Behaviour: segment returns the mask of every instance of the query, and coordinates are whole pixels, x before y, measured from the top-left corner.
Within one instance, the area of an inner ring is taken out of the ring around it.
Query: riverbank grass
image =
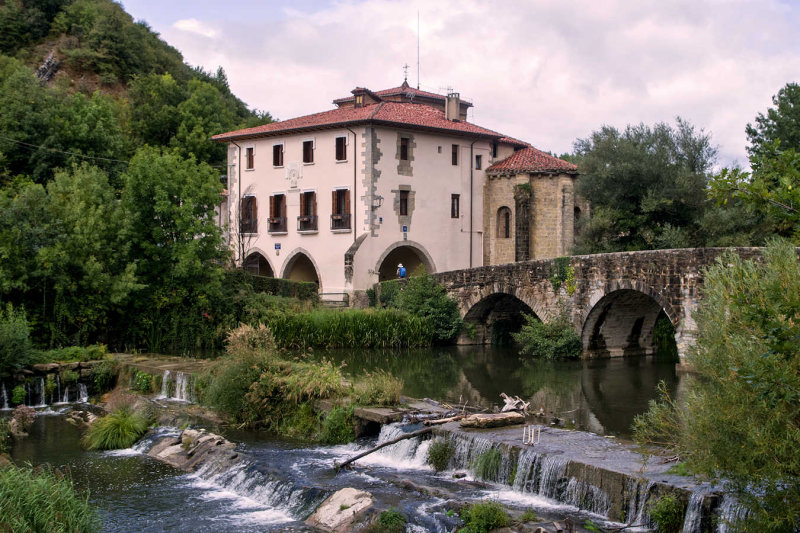
[[[7,466],[0,468],[0,521],[3,531],[89,532],[99,531],[100,525],[97,514],[88,501],[88,495],[77,495],[71,478],[58,470],[24,467]]]
[[[464,521],[464,527],[460,531],[467,533],[487,533],[496,529],[508,526],[510,523],[510,517],[502,505],[497,502],[490,501],[475,503],[462,512],[461,516]]]
[[[116,409],[106,416],[94,422],[84,436],[83,442],[85,447],[90,450],[108,450],[129,448],[147,432],[150,422],[145,415],[128,406],[121,406]]]

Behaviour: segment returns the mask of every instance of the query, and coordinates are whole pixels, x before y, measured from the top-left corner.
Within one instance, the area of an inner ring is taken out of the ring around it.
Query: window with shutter
[[[269,233],[284,233],[287,231],[286,218],[286,212],[285,195],[281,194],[277,194],[270,196],[269,214]]]
[[[453,167],[458,165],[459,153],[459,145],[453,143],[452,148],[451,154],[452,163]]]
[[[346,143],[347,139],[346,137],[337,137],[335,141],[336,141],[335,148],[335,156],[337,161],[346,161],[347,157]]]
[[[451,194],[451,218],[459,218],[460,214],[460,194]]]
[[[303,163],[314,163],[314,140],[307,140],[309,141],[304,141],[302,145],[303,149]]]
[[[274,144],[273,147],[273,166],[282,167],[284,163],[284,152],[283,154],[284,144]]]
[[[399,193],[399,212],[400,216],[408,216],[408,203],[409,191],[401,190]]]
[[[246,158],[245,156],[246,164],[246,169],[249,170],[253,170],[254,168],[254,147],[247,147],[246,150]]]
[[[337,189],[332,192],[331,227],[332,230],[350,229],[350,204],[349,189]]]
[[[409,138],[404,137],[400,139],[400,160],[406,161],[409,160]]]
[[[242,198],[241,205],[241,233],[257,233],[257,215],[256,198],[253,196],[247,196]]]
[[[300,215],[298,218],[298,231],[317,231],[317,218],[316,193],[312,191],[301,193],[300,202]]]

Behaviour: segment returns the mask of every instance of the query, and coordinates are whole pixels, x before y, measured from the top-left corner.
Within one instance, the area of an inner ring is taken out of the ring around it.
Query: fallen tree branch
[[[450,422],[459,420],[465,417],[463,415],[452,416],[447,418],[443,418],[434,420],[426,420],[422,423],[426,426],[438,425],[443,424]]]
[[[428,427],[420,430],[402,435],[396,438],[377,445],[371,449],[354,456],[340,464],[334,463],[334,469],[337,471],[347,466],[357,460],[378,450],[406,439],[412,438],[432,432],[432,428]]]

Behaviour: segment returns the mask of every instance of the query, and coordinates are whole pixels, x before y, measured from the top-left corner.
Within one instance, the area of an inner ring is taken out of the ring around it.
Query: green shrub
[[[487,501],[474,504],[469,507],[462,513],[462,517],[465,523],[464,527],[461,531],[468,533],[487,533],[495,529],[507,526],[510,522],[509,515],[499,503],[492,501]]]
[[[19,430],[26,433],[30,430],[35,420],[36,415],[35,410],[31,407],[20,405],[12,411],[12,418],[16,423]]]
[[[60,380],[62,384],[70,384],[77,383],[79,379],[79,374],[77,371],[65,369],[60,370]]]
[[[14,308],[9,302],[3,310],[0,306],[0,374],[7,374],[29,365],[31,361],[32,351],[28,322],[24,310]]]
[[[100,525],[96,511],[89,505],[88,496],[77,496],[71,478],[57,470],[35,468],[26,466],[21,468],[11,467],[0,468],[0,523],[5,531],[90,532],[99,531]]]
[[[660,497],[649,505],[649,512],[651,520],[657,527],[658,533],[679,533],[682,527],[686,508],[682,502],[672,494],[668,494]]]
[[[371,307],[375,307],[378,305],[376,289],[374,288],[369,288],[365,291],[368,299],[368,306]]]
[[[319,437],[320,442],[326,444],[345,444],[353,441],[355,437],[353,411],[353,407],[334,407],[328,414],[323,422]]]
[[[679,362],[678,350],[675,338],[675,329],[670,320],[663,313],[656,322],[653,334],[653,342],[656,348],[656,358],[661,361],[675,362]]]
[[[384,511],[379,515],[378,519],[365,529],[365,533],[404,533],[407,522],[407,518],[403,513],[395,509],[390,509],[385,511]]]
[[[380,304],[385,307],[391,307],[395,305],[395,300],[401,289],[407,282],[407,280],[389,280],[380,283]]]
[[[106,359],[107,355],[106,345],[93,345],[84,347],[78,346],[72,346],[42,351],[35,351],[32,358],[39,363],[43,363],[58,362],[62,363],[71,362],[81,362]]]
[[[149,393],[153,391],[153,376],[149,373],[137,370],[133,376],[131,388],[136,391],[143,393]]]
[[[499,449],[493,448],[481,453],[474,461],[472,465],[473,472],[477,478],[488,481],[497,481],[499,476],[502,464],[502,455]]]
[[[114,387],[117,377],[119,371],[118,366],[114,361],[107,360],[93,367],[92,374],[93,381],[98,392],[104,392],[110,390]]]
[[[93,423],[85,435],[83,441],[85,447],[90,450],[104,450],[129,448],[147,432],[150,422],[146,416],[128,406],[121,406],[109,414]]]
[[[228,270],[225,274],[225,284],[229,286],[238,287],[244,284],[248,286],[253,290],[260,293],[288,298],[293,298],[314,303],[318,302],[318,284],[310,282],[302,282],[278,278],[253,275],[246,271],[242,270]]]
[[[374,372],[367,372],[357,378],[353,385],[352,394],[352,401],[356,404],[366,406],[390,406],[398,404],[402,393],[403,381],[382,370]]]
[[[534,522],[538,521],[538,517],[535,512],[531,509],[526,509],[523,513],[519,518],[519,522],[523,523]]]
[[[433,467],[435,471],[440,472],[446,470],[454,451],[450,443],[442,440],[436,440],[431,443],[428,449],[428,454],[427,461]]]
[[[10,451],[11,437],[10,429],[8,420],[4,418],[0,418],[0,454],[7,453]]]
[[[452,340],[461,330],[463,323],[460,317],[457,302],[449,297],[445,289],[435,281],[433,277],[424,274],[411,277],[400,292],[394,299],[394,306],[414,316],[425,319],[433,329],[433,338],[435,342],[444,343]]]
[[[13,404],[18,405],[24,404],[27,395],[24,386],[20,385],[16,385],[12,390],[11,400]]]
[[[570,321],[566,311],[562,309],[560,313],[549,322],[545,323],[541,321],[534,315],[523,314],[526,322],[518,333],[512,333],[512,337],[520,346],[520,352],[525,355],[552,360],[557,359],[575,359],[580,357],[582,348],[581,340]]]

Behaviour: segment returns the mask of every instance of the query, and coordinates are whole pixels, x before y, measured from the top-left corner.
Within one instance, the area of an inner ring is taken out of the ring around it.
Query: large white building
[[[428,272],[453,270],[518,259],[496,243],[505,239],[534,250],[536,223],[520,226],[514,198],[512,188],[525,181],[532,183],[535,197],[537,178],[569,187],[569,210],[569,227],[560,224],[558,240],[571,243],[574,167],[518,141],[466,121],[469,104],[454,93],[445,96],[414,89],[404,82],[400,87],[375,92],[356,87],[350,96],[335,100],[336,109],[214,136],[215,141],[228,143],[228,203],[222,211],[221,223],[226,226],[237,262],[259,275],[318,282],[323,299],[358,298],[377,281],[394,278],[399,262],[411,273],[422,264]],[[521,240],[514,234],[520,227],[531,233]],[[484,196],[494,198],[485,207]],[[540,166],[529,165],[532,157]]]

